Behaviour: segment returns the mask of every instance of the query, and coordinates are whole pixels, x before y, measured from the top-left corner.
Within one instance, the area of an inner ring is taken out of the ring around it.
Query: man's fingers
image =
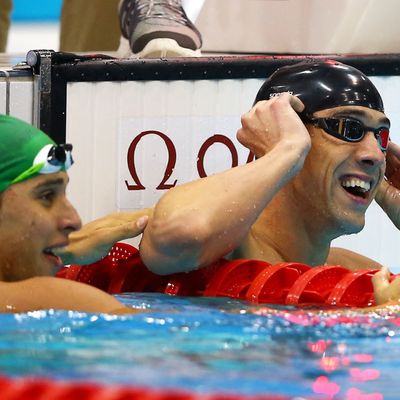
[[[118,226],[122,223],[126,223],[133,222],[144,216],[148,216],[152,215],[153,210],[150,208],[146,208],[148,209],[144,209],[131,212],[121,212],[121,211],[110,214],[98,220],[99,221],[104,221],[101,227],[107,227]]]
[[[385,197],[390,185],[389,184],[386,180],[382,180],[382,181],[379,186],[376,194],[375,197],[376,202],[381,205]]]
[[[382,304],[386,302],[386,300],[385,296],[387,288],[389,285],[389,271],[387,267],[383,267],[380,271],[376,272],[372,277],[372,284],[373,284],[375,300],[376,304]]]
[[[399,158],[400,158],[400,145],[397,144],[391,141],[390,141],[388,146],[388,150],[389,152],[394,154],[395,155]]]
[[[119,225],[97,230],[94,236],[90,237],[86,240],[74,244],[70,250],[74,258],[74,262],[77,262],[86,264],[94,262],[107,255],[114,244],[122,240],[130,239],[135,237],[142,233],[148,221],[149,216],[143,216],[132,222],[123,223]],[[68,254],[60,255],[64,261]]]
[[[372,281],[374,289],[375,299],[377,305],[383,304],[392,301],[399,301],[400,297],[400,275],[391,281],[390,276],[390,272],[386,266],[379,271],[372,277]]]
[[[143,231],[147,224],[149,219],[149,216],[147,215],[145,215],[141,217],[136,221],[136,226],[139,230],[140,232],[138,234],[143,232]]]
[[[400,189],[400,147],[390,142],[388,150],[386,154],[386,168],[385,175],[392,185]]]
[[[382,267],[382,269],[375,273],[372,278],[372,282],[374,286],[374,288],[383,288],[389,285],[389,278],[390,274],[388,268],[386,267]]]
[[[147,224],[149,217],[146,215],[141,217],[134,221],[121,224],[104,230],[104,236],[105,240],[113,244],[114,243],[120,240],[129,239],[137,236],[142,233]]]
[[[290,104],[295,111],[298,112],[298,113],[303,111],[305,107],[303,103],[298,97],[291,95],[289,100]]]

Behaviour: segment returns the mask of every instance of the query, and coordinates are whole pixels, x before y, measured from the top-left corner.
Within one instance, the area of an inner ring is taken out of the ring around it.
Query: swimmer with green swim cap
[[[366,210],[375,199],[395,225],[400,229],[400,167],[400,147],[389,141],[390,122],[384,111],[382,98],[371,80],[357,68],[332,60],[318,60],[312,59],[280,68],[267,78],[258,93],[252,108],[240,118],[242,126],[237,133],[238,141],[256,156],[256,160],[214,175],[170,189],[155,206],[154,215],[144,233],[140,248],[143,261],[151,271],[161,274],[189,271],[211,264],[221,257],[262,260],[270,263],[295,262],[313,266],[328,264],[341,265],[351,269],[366,269],[383,268],[378,262],[353,251],[331,247],[333,239],[358,232],[364,228]],[[375,283],[377,303],[382,304],[391,299],[400,299],[400,284],[389,282],[387,270],[382,269]]]
[[[21,312],[42,309],[57,309],[93,312],[130,313],[137,311],[127,307],[108,294],[93,287],[77,282],[53,277],[54,273],[62,264],[60,256],[71,263],[76,263],[85,259],[93,263],[87,257],[97,256],[96,260],[106,255],[113,244],[119,241],[136,236],[142,232],[146,224],[148,211],[129,213],[114,213],[86,225],[81,229],[80,217],[65,195],[69,178],[66,171],[72,163],[71,145],[58,145],[43,132],[14,117],[0,115],[0,312]]]
[[[56,145],[54,141],[48,136],[38,129],[16,118],[4,115],[0,115],[0,192],[2,192],[11,185],[25,180],[41,174],[48,174],[68,169],[72,165],[73,161],[71,154],[72,145],[68,144],[64,145]]]

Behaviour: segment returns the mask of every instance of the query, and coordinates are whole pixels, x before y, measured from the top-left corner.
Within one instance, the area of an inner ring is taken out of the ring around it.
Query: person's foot
[[[201,34],[187,16],[181,5],[181,0],[121,0],[119,6],[119,16],[122,36],[129,41],[130,50],[134,56],[142,58],[151,58],[184,56],[189,57],[200,56],[200,50],[202,43]],[[123,47],[123,40],[121,40],[119,53]]]

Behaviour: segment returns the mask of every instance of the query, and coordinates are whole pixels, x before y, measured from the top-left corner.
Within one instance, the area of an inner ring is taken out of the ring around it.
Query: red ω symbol
[[[159,131],[152,130],[142,132],[133,139],[127,151],[127,165],[134,184],[130,184],[126,179],[125,182],[126,186],[129,191],[136,190],[145,190],[146,188],[142,183],[139,177],[136,169],[135,156],[137,150],[137,146],[141,139],[149,135],[154,135],[159,137],[163,140],[168,153],[168,159],[163,178],[156,189],[159,190],[166,190],[176,186],[177,180],[167,183],[173,172],[176,164],[177,156],[175,145],[167,135]],[[231,156],[231,168],[238,166],[238,154],[234,144],[229,138],[221,134],[215,134],[207,139],[200,148],[197,158],[197,169],[199,177],[202,178],[207,176],[204,166],[204,162],[205,156],[210,147],[217,143],[224,145],[228,150]],[[250,151],[246,162],[248,163],[254,159],[254,154]]]

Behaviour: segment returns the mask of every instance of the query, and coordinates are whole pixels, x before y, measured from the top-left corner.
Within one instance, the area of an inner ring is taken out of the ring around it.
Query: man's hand
[[[374,293],[376,305],[382,305],[386,303],[395,302],[400,301],[400,276],[396,277],[391,283],[390,280],[390,273],[387,267],[383,267],[381,270],[374,274],[372,281],[374,289]]]
[[[375,199],[392,221],[397,228],[400,229],[400,146],[390,141],[386,156],[386,170],[385,175],[386,179],[382,181],[376,196]]]
[[[238,130],[237,135],[238,141],[253,152],[257,158],[262,157],[274,147],[280,143],[290,146],[297,149],[301,156],[304,152],[307,154],[311,146],[311,140],[307,130],[297,113],[303,110],[304,106],[300,99],[287,93],[284,93],[268,101],[260,101],[255,104],[251,110],[242,116],[242,127]]]
[[[390,184],[400,190],[400,146],[392,142],[389,142],[388,150],[386,156],[386,170],[385,175],[390,183]]]
[[[71,233],[69,237],[70,242],[68,246],[56,250],[55,253],[60,256],[64,264],[89,264],[97,261],[107,255],[113,245],[119,241],[135,237],[142,233],[147,223],[149,217],[152,213],[152,209],[143,209],[143,210],[132,212],[123,212],[113,213],[84,225],[79,231]]]

